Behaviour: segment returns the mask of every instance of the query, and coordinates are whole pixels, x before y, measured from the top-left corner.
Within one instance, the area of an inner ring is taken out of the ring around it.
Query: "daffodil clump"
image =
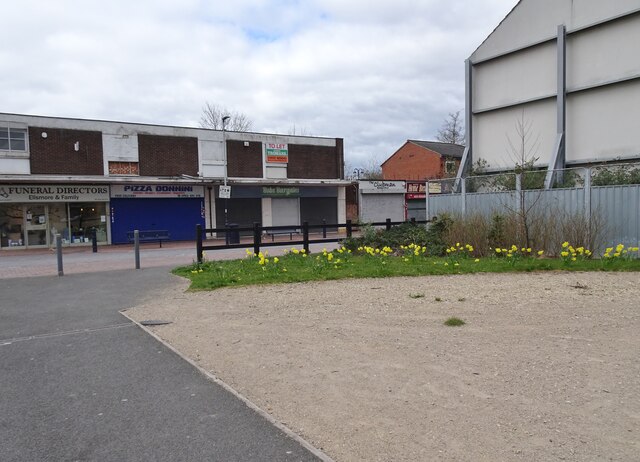
[[[560,254],[561,259],[567,264],[580,260],[584,260],[588,259],[592,257],[592,252],[584,247],[583,246],[577,247],[572,246],[568,241],[562,242],[562,248]]]
[[[458,242],[445,250],[448,258],[454,266],[459,266],[460,259],[465,259],[469,258],[473,256],[474,248],[472,245],[468,244],[462,245]]]
[[[519,247],[513,244],[507,248],[503,248],[499,247],[494,249],[494,257],[499,258],[504,258],[508,261],[511,266],[514,266],[516,262],[520,260],[533,258],[536,256],[541,258],[544,254],[543,250],[534,251],[531,247]]]
[[[427,248],[418,244],[412,243],[406,246],[401,244],[398,254],[405,263],[411,261],[415,262],[418,258],[426,256]]]
[[[321,254],[316,255],[315,260],[314,271],[321,271],[328,268],[337,269],[345,262],[345,258],[352,252],[347,250],[344,246],[338,249],[333,251],[329,251],[324,247]]]
[[[366,255],[377,257],[386,257],[394,253],[393,249],[385,245],[382,249],[368,246],[361,246],[357,248],[357,251]]]
[[[626,260],[630,260],[638,257],[639,247],[630,247],[632,246],[625,247],[625,245],[621,243],[614,247],[610,247],[606,248],[602,258],[604,262],[609,262],[617,260],[615,259]]]

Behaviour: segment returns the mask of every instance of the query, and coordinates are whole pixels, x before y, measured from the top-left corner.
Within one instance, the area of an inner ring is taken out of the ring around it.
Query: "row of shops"
[[[0,184],[0,249],[43,248],[55,246],[55,235],[60,234],[64,246],[90,245],[94,231],[99,244],[119,244],[128,242],[128,233],[134,230],[167,230],[171,240],[192,240],[195,236],[195,227],[199,224],[204,227],[223,227],[226,222],[242,226],[251,226],[256,222],[267,226],[300,224],[305,221],[312,223],[338,223],[340,188],[336,186],[233,186],[228,197],[220,197],[220,187],[216,185],[174,184],[139,184],[127,183],[106,185],[78,184]]]

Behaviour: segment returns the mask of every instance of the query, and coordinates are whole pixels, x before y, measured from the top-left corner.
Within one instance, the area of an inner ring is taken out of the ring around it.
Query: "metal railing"
[[[252,248],[257,255],[262,247],[267,247],[289,245],[302,245],[304,250],[308,253],[310,244],[341,242],[346,238],[350,238],[364,226],[384,227],[388,231],[394,226],[410,223],[416,225],[429,223],[426,221],[421,221],[413,219],[406,221],[392,221],[388,218],[384,222],[364,223],[353,223],[350,219],[343,223],[329,224],[325,223],[312,225],[305,221],[300,225],[263,226],[259,223],[254,223],[253,227],[233,227],[204,229],[201,225],[196,225],[196,262],[203,263],[203,252],[207,250],[215,250]],[[290,230],[300,230],[295,234],[299,234],[303,237],[298,240],[263,242],[264,233],[283,231],[290,232]],[[224,244],[206,245],[205,238],[207,233],[224,233],[226,242]],[[238,238],[240,232],[252,232],[252,240],[247,242],[229,243],[228,237],[230,233],[237,233]],[[339,237],[327,237],[327,229],[336,229],[345,231],[338,231]],[[309,235],[314,230],[322,230],[322,237],[317,238]]]

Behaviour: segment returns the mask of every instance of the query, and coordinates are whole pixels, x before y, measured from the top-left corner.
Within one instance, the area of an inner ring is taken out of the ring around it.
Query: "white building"
[[[502,170],[512,168],[516,162],[509,141],[516,145],[522,141],[517,132],[517,124],[524,122],[528,130],[525,150],[530,159],[538,158],[535,165],[552,169],[617,160],[640,159],[640,28],[640,0],[521,0],[469,58],[466,64],[466,105],[467,149],[458,176],[479,159],[488,161],[490,169]],[[550,173],[547,177],[548,186],[554,178]]]

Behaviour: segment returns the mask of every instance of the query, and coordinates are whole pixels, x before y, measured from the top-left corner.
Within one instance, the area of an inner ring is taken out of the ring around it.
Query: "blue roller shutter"
[[[111,199],[112,225],[111,224],[112,243],[127,243],[127,232],[135,230],[169,230],[170,238],[175,241],[195,239],[195,224],[201,224],[204,228],[205,224],[203,216],[204,204],[202,198],[172,198],[156,199],[132,198],[130,199]]]

